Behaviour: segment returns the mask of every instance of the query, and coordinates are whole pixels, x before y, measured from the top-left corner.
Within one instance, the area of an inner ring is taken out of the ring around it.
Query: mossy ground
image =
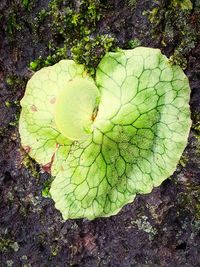
[[[193,7],[186,8],[180,5],[180,1],[153,1],[91,0],[85,1],[53,0],[49,6],[49,1],[18,0],[10,2],[3,0],[0,4],[0,42],[1,60],[0,69],[0,171],[0,225],[0,266],[28,266],[59,266],[90,267],[171,266],[200,266],[199,252],[200,246],[200,138],[200,84],[199,7],[199,1],[192,1]],[[158,47],[168,56],[173,56],[172,61],[180,64],[185,68],[191,84],[191,106],[193,123],[187,147],[175,174],[164,182],[159,188],[155,188],[151,194],[137,197],[134,203],[128,205],[116,216],[104,219],[97,219],[93,221],[81,220],[70,220],[64,223],[59,212],[55,210],[53,201],[47,197],[50,179],[49,175],[41,171],[38,165],[27,157],[21,149],[18,131],[18,119],[20,111],[19,102],[23,95],[26,83],[33,71],[45,66],[53,64],[62,58],[73,58],[78,62],[84,64],[87,70],[93,73],[97,64],[106,51],[113,51],[118,48],[132,48],[138,45]]]

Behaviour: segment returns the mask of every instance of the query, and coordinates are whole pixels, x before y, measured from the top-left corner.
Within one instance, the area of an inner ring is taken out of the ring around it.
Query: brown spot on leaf
[[[96,115],[94,114],[92,114],[91,120],[94,121],[96,117]]]
[[[42,166],[42,169],[46,172],[50,174],[51,174],[51,169],[55,156],[55,154],[58,148],[59,148],[59,144],[56,144],[56,148],[51,158],[50,162],[49,162],[46,164]]]
[[[92,113],[91,120],[94,121],[96,119],[98,111],[98,107],[95,107],[94,111],[93,109],[93,115]]]
[[[50,101],[51,104],[55,104],[56,100],[56,97],[53,97]]]
[[[31,106],[31,111],[36,112],[38,111],[36,106],[34,105]]]
[[[61,171],[64,171],[64,169],[62,165],[61,167]]]

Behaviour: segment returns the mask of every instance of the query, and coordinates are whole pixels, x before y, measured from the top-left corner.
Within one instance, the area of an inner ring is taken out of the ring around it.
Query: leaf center
[[[97,115],[100,96],[99,91],[94,82],[92,81],[81,78],[76,78],[76,79],[69,81],[63,89],[59,93],[56,101],[55,108],[54,118],[58,129],[63,135],[72,140],[79,140],[88,137],[93,131],[93,123]]]

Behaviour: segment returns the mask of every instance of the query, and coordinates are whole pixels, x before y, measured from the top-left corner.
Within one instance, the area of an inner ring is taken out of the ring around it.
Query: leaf
[[[75,64],[72,60],[63,60],[53,66],[44,68],[34,74],[27,84],[25,94],[21,102],[22,109],[19,122],[19,129],[22,145],[29,155],[42,165],[51,167],[52,160],[56,151],[60,149],[64,146],[65,148],[65,153],[68,153],[72,141],[61,134],[56,125],[54,115],[57,98],[58,94],[69,81],[76,78],[82,78],[93,81],[85,72],[83,66]]]
[[[51,186],[50,192],[55,202],[56,208],[60,210],[64,219],[85,217],[91,219],[115,215],[126,204],[132,201],[137,193],[150,193],[153,187],[159,185],[174,172],[181,155],[186,145],[191,123],[189,104],[190,89],[188,80],[180,67],[170,65],[169,60],[157,49],[139,47],[132,50],[123,50],[113,53],[107,53],[101,61],[97,69],[95,82],[100,92],[100,100],[96,117],[91,125],[92,133],[77,140],[71,141],[63,136],[56,128],[61,137],[60,147],[55,151],[55,143],[48,147],[55,156],[51,166],[53,174],[56,176]],[[81,112],[82,105],[77,104],[84,98],[84,88],[82,88],[81,97],[74,105],[69,100],[67,109],[77,109],[77,115],[82,117]],[[27,126],[28,120],[33,118],[35,113],[24,113],[27,92],[23,102],[22,117],[26,119]],[[36,104],[36,94],[32,92],[34,96],[28,101],[29,111],[32,103]],[[27,143],[28,139],[24,140],[23,130],[21,131],[22,143]],[[26,136],[32,139],[33,132],[27,132]],[[72,127],[72,131],[81,125],[77,123]],[[43,140],[49,141],[49,136],[43,135]],[[44,120],[36,122],[42,127]],[[55,115],[52,111],[51,121],[55,119]],[[51,125],[47,118],[44,125]],[[33,147],[36,156],[38,151],[37,147]],[[90,114],[94,105],[93,100],[91,105]],[[48,75],[43,80],[49,81]],[[99,94],[94,93],[94,100]],[[42,90],[49,92],[48,87]],[[55,96],[59,95],[60,89],[58,91]],[[36,161],[41,162],[38,156]]]
[[[95,85],[95,83],[84,79],[76,78],[69,82],[68,83],[67,87],[64,87],[57,98],[55,110],[55,119],[57,127],[63,135],[72,140],[78,140],[83,138],[92,133],[93,114],[97,105],[98,107],[99,93],[98,89]]]

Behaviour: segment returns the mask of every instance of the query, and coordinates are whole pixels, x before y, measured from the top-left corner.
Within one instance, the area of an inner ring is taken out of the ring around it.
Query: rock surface
[[[193,124],[189,138],[188,145],[174,175],[168,179],[159,187],[154,189],[151,194],[138,196],[134,202],[124,207],[118,215],[108,218],[91,221],[85,220],[69,220],[64,222],[60,214],[54,207],[53,201],[49,198],[44,198],[41,193],[51,176],[40,170],[39,166],[29,158],[20,147],[20,141],[18,131],[18,119],[20,110],[19,101],[23,96],[26,82],[32,74],[28,66],[33,59],[48,57],[50,49],[50,41],[62,46],[63,37],[53,29],[52,19],[48,12],[48,0],[36,1],[10,1],[2,0],[0,4],[0,79],[0,223],[0,266],[27,267],[63,266],[84,267],[152,267],[156,266],[171,267],[177,266],[185,267],[200,266],[199,252],[200,248],[200,129],[200,51],[198,26],[199,12],[198,1],[193,1],[193,9],[185,13],[177,14],[176,18],[171,16],[175,14],[167,1],[134,1],[124,1],[120,0],[102,1],[102,15],[96,24],[95,32],[99,34],[107,34],[115,39],[116,46],[128,49],[136,38],[143,46],[158,47],[168,56],[172,55],[176,51],[181,52],[188,63],[186,71],[191,85],[191,105]],[[79,9],[80,1],[76,0],[74,6],[75,10]],[[185,43],[184,35],[191,38],[190,42]],[[180,19],[185,15],[189,19]],[[170,23],[176,19],[173,25]],[[188,33],[183,34],[184,30]]]

